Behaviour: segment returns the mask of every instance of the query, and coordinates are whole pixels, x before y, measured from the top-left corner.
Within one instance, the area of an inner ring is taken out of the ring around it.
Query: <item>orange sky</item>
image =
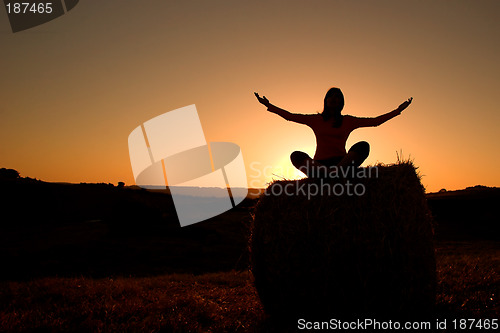
[[[365,164],[396,162],[396,151],[413,159],[421,172],[426,189],[431,192],[443,188],[458,189],[474,185],[500,186],[499,163],[499,115],[497,101],[500,86],[499,1],[232,1],[82,1],[69,13],[46,24],[15,34],[11,32],[6,13],[0,13],[0,43],[2,51],[0,89],[0,167],[14,168],[24,175],[48,181],[134,183],[128,154],[127,139],[130,132],[143,122],[165,112],[196,103],[207,141],[227,141],[237,143],[242,150],[250,186],[261,187],[273,177],[293,177],[295,172],[287,156],[296,149],[314,155],[315,144],[313,132],[305,126],[288,122],[266,111],[253,96],[254,90],[267,96],[273,104],[297,113],[314,113],[321,110],[324,94],[332,85],[343,89],[346,101],[344,113],[359,116],[375,116],[392,110],[412,95],[415,100],[404,114],[379,127],[355,130],[348,141],[348,147],[361,139],[371,142],[371,154]]]

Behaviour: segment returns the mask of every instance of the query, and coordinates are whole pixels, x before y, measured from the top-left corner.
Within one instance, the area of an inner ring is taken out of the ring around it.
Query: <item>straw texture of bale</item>
[[[372,316],[393,318],[404,316],[409,317],[429,314],[434,307],[436,278],[432,223],[425,196],[425,192],[412,162],[403,162],[395,165],[377,166],[378,174],[365,178],[329,180],[330,185],[337,183],[347,186],[347,182],[364,185],[364,195],[338,195],[326,193],[309,196],[298,190],[299,186],[324,185],[324,181],[309,179],[294,181],[276,181],[269,186],[257,205],[255,210],[250,243],[252,271],[257,291],[266,312],[278,316],[322,316],[327,319],[336,316],[365,318]],[[287,194],[282,190],[287,186]],[[358,184],[358,194],[361,188]]]

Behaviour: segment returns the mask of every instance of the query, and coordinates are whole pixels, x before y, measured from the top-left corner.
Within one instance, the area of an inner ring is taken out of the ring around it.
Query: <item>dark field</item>
[[[0,296],[0,331],[148,331],[235,332],[281,331],[296,327],[296,322],[276,322],[266,317],[252,283],[247,245],[252,208],[256,200],[246,200],[238,208],[210,220],[179,229],[169,195],[102,184],[61,185],[20,179],[2,182],[2,220],[0,228],[0,258],[2,265]],[[498,219],[494,213],[499,197],[499,190],[480,188],[427,196],[435,220],[438,288],[435,318],[498,318],[500,314],[498,295],[500,291],[500,248]]]

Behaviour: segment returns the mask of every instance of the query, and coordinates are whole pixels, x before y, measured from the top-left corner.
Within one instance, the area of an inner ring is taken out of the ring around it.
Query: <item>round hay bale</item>
[[[395,165],[357,169],[357,177],[346,179],[319,180],[307,179],[296,181],[276,181],[270,185],[260,199],[255,209],[250,245],[252,270],[255,286],[265,310],[269,315],[286,316],[322,315],[366,318],[371,315],[379,317],[412,316],[431,313],[435,302],[436,276],[432,221],[425,197],[425,191],[412,163],[405,162]],[[347,192],[350,187],[351,195]]]

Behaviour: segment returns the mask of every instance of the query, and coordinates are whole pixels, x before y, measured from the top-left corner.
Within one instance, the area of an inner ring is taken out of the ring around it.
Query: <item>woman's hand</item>
[[[413,99],[411,96],[407,101],[403,102],[397,109],[398,112],[400,113],[408,107],[411,103]]]
[[[269,107],[270,104],[269,100],[265,97],[266,96],[260,97],[258,93],[254,92],[255,95],[260,103],[267,107]]]

